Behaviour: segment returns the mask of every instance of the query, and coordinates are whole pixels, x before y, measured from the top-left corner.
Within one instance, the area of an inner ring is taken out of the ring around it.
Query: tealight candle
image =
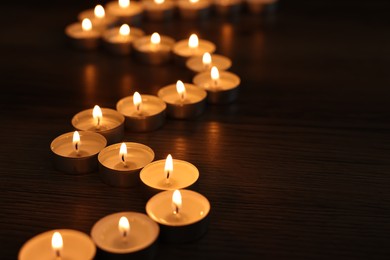
[[[79,174],[91,172],[97,169],[97,155],[107,144],[105,137],[98,133],[87,131],[76,131],[63,134],[54,139],[50,145],[54,158],[54,164],[57,169],[65,172]]]
[[[167,242],[176,242],[180,243],[192,241],[197,239],[204,235],[208,227],[208,218],[210,210],[210,204],[206,197],[194,191],[188,190],[162,191],[161,192],[152,197],[146,204],[146,211],[149,216],[160,225],[161,233],[161,239]]]
[[[155,130],[159,128],[164,124],[165,120],[165,116],[166,104],[159,98],[155,96],[149,95],[141,95],[136,91],[133,96],[126,97],[118,101],[116,106],[119,113],[125,116],[125,121],[126,129],[137,132],[144,132],[151,131]]]
[[[114,24],[116,22],[116,18],[105,14],[105,11],[102,5],[96,5],[94,9],[89,9],[82,12],[78,15],[79,22],[87,18],[91,21],[92,24],[97,30],[102,31]]]
[[[108,14],[113,16],[117,18],[121,23],[134,24],[136,24],[140,22],[142,18],[143,10],[144,10],[142,4],[138,2],[134,1],[126,0],[119,0],[117,1],[112,1],[108,3],[107,2],[106,9]]]
[[[262,13],[264,11],[271,10],[275,8],[277,3],[277,0],[245,0],[246,3],[248,7],[248,9],[251,13],[256,14]]]
[[[235,15],[239,13],[241,11],[242,3],[243,0],[213,0],[213,2],[215,6],[216,12],[222,15]]]
[[[171,0],[144,0],[143,3],[146,17],[150,20],[155,21],[159,21],[168,20],[172,18],[174,13],[174,8],[175,6],[173,1]]]
[[[124,24],[119,27],[115,27],[111,29],[106,30],[103,34],[103,42],[105,47],[111,52],[115,54],[123,55],[127,55],[131,53],[133,48],[133,42],[137,39],[143,36],[145,33],[140,29],[132,27],[130,28],[128,24]]]
[[[96,222],[92,228],[91,232],[91,236],[97,247],[102,251],[97,254],[104,259],[110,259],[116,256],[124,258],[127,257],[141,259],[149,259],[153,256],[160,229],[158,225],[145,214],[134,212],[118,212],[104,217]]]
[[[174,118],[182,119],[186,119],[190,118],[195,117],[201,114],[205,110],[207,92],[201,88],[195,86],[191,84],[186,83],[186,84],[179,80],[176,84],[169,85],[162,88],[158,91],[158,95],[167,105],[167,115]]]
[[[181,18],[186,19],[193,19],[204,18],[208,17],[209,14],[211,9],[211,2],[208,0],[179,0],[177,3],[177,7],[178,7]]]
[[[238,87],[240,83],[240,78],[236,75],[230,72],[224,71],[218,71],[217,67],[212,67],[211,71],[207,72],[203,72],[196,75],[193,79],[194,84],[206,90],[208,102],[213,104],[228,103],[233,101],[237,98],[238,94]]]
[[[72,119],[72,124],[75,129],[85,131],[91,131],[99,133],[103,135],[106,139],[108,144],[116,143],[122,140],[124,133],[124,116],[115,110],[107,108],[101,108],[96,105],[93,109],[88,109],[80,112],[75,115]]]
[[[192,164],[188,162],[171,158],[173,157],[169,154],[165,160],[159,160],[151,163],[146,166],[141,170],[140,174],[140,178],[143,183],[147,186],[152,194],[165,190],[172,190],[188,188],[189,187],[196,183],[196,182],[199,177],[199,172],[197,168]]]
[[[21,248],[18,255],[18,260],[40,260],[63,259],[88,260],[93,260],[96,252],[95,245],[88,235],[79,231],[68,229],[55,230],[47,231],[36,236],[27,241]]]
[[[224,56],[215,54],[211,55],[211,54],[207,52],[200,56],[196,56],[191,58],[187,60],[186,64],[187,68],[188,68],[194,72],[202,72],[211,70],[211,67],[214,66],[218,68],[220,70],[226,70],[230,68],[232,63],[230,59]]]
[[[177,42],[173,47],[173,52],[177,62],[182,63],[180,64],[185,64],[185,63],[189,57],[196,56],[201,56],[206,52],[212,53],[215,51],[216,47],[212,42],[205,40],[200,40],[196,34],[192,34],[189,38],[188,40],[182,40]]]
[[[152,33],[154,34],[140,38],[134,42],[134,46],[136,58],[137,58],[142,62],[148,64],[157,65],[169,62],[171,59],[171,51],[175,42],[173,38],[166,36],[161,36],[157,33]]]
[[[65,33],[71,41],[72,45],[79,49],[88,50],[92,50],[98,48],[99,44],[101,33],[93,27],[90,19],[84,18],[81,23],[75,23],[68,25],[65,29]]]
[[[126,142],[120,143],[111,145],[103,149],[98,155],[99,167],[99,172],[101,177],[104,182],[112,186],[123,187],[128,187],[135,186],[139,181],[139,171],[148,164],[154,160],[154,151],[149,147],[140,143]]]

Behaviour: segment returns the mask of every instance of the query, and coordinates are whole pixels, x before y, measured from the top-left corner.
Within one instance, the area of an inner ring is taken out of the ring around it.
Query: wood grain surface
[[[196,189],[211,201],[210,229],[200,240],[186,244],[159,244],[156,259],[335,259],[388,259],[390,255],[390,81],[389,70],[390,66],[389,1],[281,1],[276,12],[265,15],[251,15],[244,11],[237,17],[212,17],[206,21],[192,22],[177,20],[164,23],[143,22],[140,27],[148,33],[156,31],[180,40],[194,33],[217,44],[217,53],[230,57],[233,61],[232,71],[243,79],[238,101],[228,105],[209,105],[204,115],[192,120],[168,120],[162,129],[149,133],[126,133],[124,140],[143,143],[154,149],[157,159],[163,159],[170,152],[174,158],[190,161],[200,169],[200,178]],[[1,259],[15,259],[21,246],[30,238],[44,231],[61,228],[75,229],[88,233],[95,222],[106,215],[121,211],[145,212],[147,198],[140,187],[122,189],[105,185],[96,173],[79,176],[68,175],[53,168],[49,144],[57,135],[73,130],[70,121],[74,114],[95,105],[114,108],[118,100],[136,91],[155,95],[160,87],[181,80],[190,82],[193,75],[187,69],[176,64],[150,66],[141,64],[131,57],[114,56],[103,49],[95,52],[77,51],[70,47],[64,35],[64,26],[75,21],[78,13],[94,4],[87,1],[66,1],[47,4],[38,0],[36,7],[31,3],[10,3],[2,8],[0,19],[0,91],[0,145],[0,243]]]

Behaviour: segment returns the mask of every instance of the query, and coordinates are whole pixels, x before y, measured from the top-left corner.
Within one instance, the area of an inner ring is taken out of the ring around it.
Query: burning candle
[[[180,17],[184,19],[194,19],[205,18],[209,16],[211,8],[211,2],[208,0],[180,0],[177,2],[177,6],[179,10]]]
[[[174,118],[182,119],[191,118],[195,117],[199,115],[204,111],[205,107],[205,103],[207,92],[204,90],[191,84],[186,83],[186,84],[179,80],[176,84],[169,85],[162,88],[158,91],[158,95],[167,105],[167,115]]]
[[[182,243],[192,241],[197,239],[204,235],[208,227],[208,217],[210,210],[210,204],[206,197],[196,192],[188,190],[171,190],[158,193],[149,200],[146,205],[146,211],[150,218],[157,222],[160,226],[161,232],[161,239],[167,242],[175,242]]]
[[[115,255],[119,255],[122,257],[133,257],[141,259],[148,259],[153,256],[156,245],[156,241],[159,234],[159,226],[147,216],[147,215],[135,212],[119,212],[104,217],[96,222],[92,228],[91,233],[91,237],[99,249],[106,254],[104,254],[105,258],[110,258]]]
[[[140,61],[147,64],[158,65],[169,62],[171,59],[171,51],[175,42],[173,38],[166,36],[162,36],[155,32],[152,35],[148,35],[144,37],[140,38],[134,42],[135,55]]]
[[[54,157],[54,164],[56,168],[64,172],[80,174],[91,172],[97,169],[97,155],[107,144],[105,137],[100,134],[88,131],[76,131],[74,132],[70,132],[59,136],[53,140],[50,146]]]
[[[130,28],[128,24],[123,24],[119,27],[116,27],[106,30],[103,35],[103,42],[105,47],[111,52],[115,54],[123,55],[127,55],[131,53],[133,48],[133,44],[135,40],[143,36],[145,33],[140,29],[133,27]]]
[[[216,12],[221,15],[236,15],[241,11],[242,5],[243,0],[213,0],[213,2],[215,6]]]
[[[205,52],[212,53],[214,52],[216,48],[214,44],[212,42],[204,40],[200,40],[196,34],[191,34],[191,35],[188,40],[182,40],[177,42],[173,47],[173,52],[177,62],[178,62],[184,65],[188,58],[189,58],[193,56],[202,56]]]
[[[141,95],[136,91],[133,96],[126,97],[118,101],[116,106],[117,110],[125,117],[125,121],[126,129],[137,132],[144,132],[151,131],[155,130],[159,128],[164,124],[165,120],[165,116],[166,104],[159,98],[155,96],[151,95]]]
[[[103,135],[107,139],[107,143],[110,144],[121,141],[123,137],[124,133],[124,123],[125,119],[123,115],[112,109],[106,108],[101,108],[96,105],[93,109],[88,109],[80,112],[75,115],[72,119],[72,123],[73,127],[77,130],[87,131],[91,131],[96,132]]]
[[[175,6],[173,1],[171,0],[145,0],[142,2],[144,7],[146,17],[150,20],[153,21],[159,21],[170,20],[173,16],[174,12],[174,8]]]
[[[220,70],[226,70],[230,68],[232,63],[230,59],[224,56],[215,54],[211,55],[211,54],[207,52],[200,56],[196,56],[191,58],[187,60],[186,64],[187,68],[188,68],[194,72],[198,72],[197,73],[211,70],[211,67],[214,66]]]
[[[74,47],[85,50],[93,50],[97,48],[99,44],[101,33],[93,27],[90,19],[84,18],[81,23],[77,22],[69,25],[65,28],[65,33]]]
[[[143,11],[143,7],[141,3],[135,1],[125,0],[119,0],[117,1],[112,1],[108,3],[107,2],[106,9],[108,14],[113,16],[117,18],[120,22],[130,24],[137,24],[141,22]]]
[[[124,142],[122,143],[114,144],[107,147],[100,152],[98,156],[99,166],[99,172],[101,177],[104,182],[112,186],[127,187],[135,186],[139,181],[139,173],[142,168],[154,160],[154,151],[149,147],[140,143]]]
[[[91,260],[94,258],[96,251],[95,245],[88,235],[79,231],[67,229],[59,229],[45,232],[37,235],[26,242],[19,251],[18,258],[20,260],[33,260],[66,259],[80,259],[78,260],[87,259]]]
[[[78,15],[79,22],[87,18],[90,20],[92,24],[97,30],[102,31],[114,24],[116,22],[116,18],[112,16],[108,15],[106,15],[105,11],[102,5],[96,5],[94,9],[89,9],[82,12]]]
[[[156,193],[160,191],[167,190],[174,190],[187,188],[195,184],[199,176],[199,172],[197,168],[192,164],[183,160],[173,159],[170,153],[165,160],[159,160],[151,163],[146,166],[141,170],[140,174],[140,178],[143,183],[148,187],[151,193]]]
[[[228,103],[233,101],[237,98],[238,94],[238,89],[240,82],[240,78],[236,75],[230,72],[224,71],[219,71],[214,65],[210,71],[200,73],[196,75],[193,79],[194,84],[206,90],[207,92],[207,99],[209,103],[218,104],[224,103]]]

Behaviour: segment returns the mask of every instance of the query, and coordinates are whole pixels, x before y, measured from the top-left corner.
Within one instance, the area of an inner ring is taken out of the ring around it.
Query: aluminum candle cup
[[[242,5],[242,0],[213,0],[214,5],[217,13],[221,15],[236,15],[241,11]]]
[[[228,58],[224,56],[216,54],[212,54],[211,57],[211,62],[206,64],[203,61],[203,57],[201,56],[196,56],[191,58],[187,60],[186,65],[190,70],[196,73],[207,71],[211,71],[210,70],[212,66],[216,66],[219,70],[226,70],[230,68],[232,64],[231,60]]]
[[[196,75],[193,79],[194,84],[206,90],[207,92],[207,101],[212,104],[219,104],[228,103],[233,101],[237,98],[240,81],[240,78],[236,75],[230,72],[225,71],[221,71],[219,74],[219,79],[215,80],[211,78],[210,72],[203,72]]]
[[[114,17],[109,15],[106,15],[103,7],[99,5],[93,9],[89,9],[82,12],[78,15],[78,18],[80,22],[86,18],[90,19],[91,22],[94,28],[95,28],[99,31],[103,32],[106,28],[113,26],[117,21],[118,20]]]
[[[130,55],[133,49],[133,44],[135,40],[143,36],[145,33],[140,29],[132,27],[128,27],[130,31],[123,33],[123,28],[128,28],[120,26],[122,27],[117,27],[109,29],[104,32],[102,37],[104,46],[107,49],[112,53],[119,55]]]
[[[141,95],[142,103],[140,112],[138,111],[133,101],[133,96],[126,97],[120,100],[116,105],[117,109],[121,114],[125,116],[125,123],[126,129],[135,132],[146,132],[155,130],[159,128],[163,125],[165,121],[166,105],[161,99],[155,96],[149,95]]]
[[[255,14],[259,14],[263,12],[270,11],[271,11],[276,8],[277,0],[245,0],[246,4],[248,7],[249,12]]]
[[[69,173],[80,174],[92,172],[97,169],[97,155],[107,144],[105,137],[97,133],[86,131],[79,131],[79,142],[74,142],[75,133],[73,132],[66,133],[55,138],[50,145],[54,158],[54,164],[57,169]]]
[[[144,10],[142,4],[136,1],[124,1],[118,0],[120,1],[112,1],[106,4],[106,8],[107,14],[116,17],[120,23],[124,23],[134,25],[134,24],[138,24],[141,22]]]
[[[194,19],[203,19],[208,17],[210,13],[211,9],[211,2],[208,0],[198,0],[200,1],[192,0],[178,0],[177,3],[177,7],[179,11],[180,17],[183,19],[191,20]]]
[[[144,7],[145,15],[148,19],[149,20],[154,21],[158,21],[171,20],[173,16],[174,12],[175,5],[173,1],[171,0],[145,0],[142,2]]]
[[[166,160],[159,160],[151,163],[146,166],[141,170],[140,175],[140,179],[145,185],[148,189],[149,193],[154,195],[159,192],[166,190],[172,190],[188,188],[193,187],[199,177],[199,172],[197,168],[192,164],[188,162],[181,160],[173,159],[173,170],[169,172],[169,175],[164,171]]]
[[[102,150],[98,155],[99,167],[99,172],[102,180],[109,185],[119,187],[131,187],[137,185],[139,182],[139,173],[142,168],[154,160],[154,151],[149,147],[139,143],[125,142],[111,145]],[[122,144],[125,144],[125,155],[122,157],[121,150]]]
[[[96,132],[102,135],[106,138],[108,144],[116,143],[122,140],[124,135],[124,123],[125,119],[122,114],[121,114],[115,110],[106,108],[101,108],[101,115],[100,119],[94,118],[93,113],[93,109],[89,109],[82,111],[75,115],[72,119],[72,124],[75,129],[85,131],[91,131]]]
[[[193,56],[201,56],[206,52],[211,53],[215,52],[216,48],[215,44],[209,41],[196,38],[196,41],[198,41],[198,44],[193,44],[195,45],[191,47],[189,41],[190,43],[191,39],[192,35],[191,34],[190,40],[182,40],[175,43],[172,50],[174,55],[175,61],[179,64],[185,65],[187,59]]]
[[[206,103],[207,92],[204,90],[191,84],[185,83],[186,93],[186,99],[181,99],[177,91],[175,84],[169,85],[162,88],[158,91],[158,95],[167,105],[167,115],[173,118],[182,119],[187,119],[196,117],[203,113],[205,109]]]
[[[148,35],[138,39],[134,43],[135,55],[137,59],[146,64],[158,65],[162,64],[167,63],[171,60],[172,56],[171,52],[175,41],[173,38],[166,36],[160,36],[160,43],[152,43],[151,39],[152,35]]]
[[[101,32],[92,27],[92,24],[89,19],[85,19],[82,23],[75,23],[68,25],[65,29],[65,33],[72,45],[76,48],[83,50],[94,50],[99,47],[100,43]]]
[[[93,260],[96,252],[95,245],[88,235],[79,231],[68,229],[59,229],[44,232],[32,238],[25,243],[20,250],[18,256],[18,260],[41,260],[64,259],[87,260]],[[53,236],[57,231],[59,234],[59,238],[53,244]]]
[[[149,217],[160,225],[160,236],[163,241],[175,243],[183,243],[193,241],[199,238],[205,234],[208,228],[209,220],[210,204],[206,197],[196,192],[188,190],[179,190],[180,200],[174,203],[173,193],[177,191],[164,191],[157,194],[148,201],[146,205],[146,211]]]
[[[143,259],[149,259],[153,258],[155,252],[156,244],[160,229],[158,225],[151,219],[147,215],[135,212],[119,212],[104,217],[95,223],[91,231],[91,236],[99,250],[97,255],[103,259],[126,259],[130,258]],[[121,221],[126,223],[121,227]],[[127,219],[123,221],[122,216]]]

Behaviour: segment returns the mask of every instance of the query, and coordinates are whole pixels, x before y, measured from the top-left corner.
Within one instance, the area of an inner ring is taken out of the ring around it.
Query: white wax
[[[89,31],[86,31],[82,29],[82,27],[81,23],[74,23],[69,25],[65,28],[65,32],[69,37],[77,39],[88,39],[99,38],[101,35],[101,33],[97,30],[93,28]]]
[[[117,110],[122,114],[127,117],[142,118],[155,115],[160,113],[166,109],[166,104],[159,98],[155,96],[151,95],[141,95],[142,101],[141,109],[141,113],[139,113],[133,103],[133,96],[126,97],[117,102]]]
[[[134,1],[130,1],[130,5],[126,8],[121,8],[118,3],[118,1],[112,1],[108,3],[107,3],[105,7],[107,14],[117,17],[125,17],[134,16],[142,13],[143,11],[143,7],[141,3]]]
[[[196,56],[191,58],[186,62],[186,66],[190,69],[196,72],[201,72],[210,70],[212,66],[214,66],[218,68],[218,70],[225,70],[229,69],[232,63],[230,59],[226,57],[221,55],[214,54],[210,56],[212,61],[207,67],[203,63],[203,56]]]
[[[103,39],[107,42],[114,43],[131,43],[135,41],[137,39],[141,37],[145,34],[141,29],[130,27],[130,34],[125,36],[119,34],[120,27],[115,27],[113,28],[105,31],[103,35]]]
[[[106,139],[101,135],[93,132],[85,131],[79,131],[80,137],[79,148],[79,152],[77,153],[73,144],[73,136],[74,132],[70,132],[59,136],[52,141],[51,146],[51,150],[56,154],[63,157],[76,158],[81,158],[91,156],[99,153],[106,145]]]
[[[194,48],[190,48],[188,45],[188,39],[186,40],[182,40],[176,43],[173,47],[173,52],[178,55],[183,57],[198,56],[202,55],[206,52],[212,53],[215,52],[216,46],[212,42],[205,40],[203,40],[199,39],[199,43],[198,47]]]
[[[199,102],[206,98],[207,94],[204,90],[200,88],[195,86],[192,84],[184,83],[184,85],[186,89],[186,96],[184,100],[181,100],[181,98],[176,89],[176,84],[172,84],[162,88],[158,91],[158,96],[167,103],[177,105],[181,105],[198,103]]]
[[[67,229],[60,229],[45,232],[38,235],[29,240],[24,244],[19,252],[18,259],[21,260],[52,260],[56,259],[51,243],[52,236],[56,230],[61,234],[63,241],[63,249],[59,252],[61,252],[61,259],[66,260],[66,259],[79,260],[90,260],[94,258],[96,252],[96,248],[93,242],[89,236],[79,231]]]
[[[172,199],[173,191],[166,191],[158,193],[149,200],[146,205],[146,211],[150,218],[159,223],[164,225],[173,226],[183,226],[192,224],[202,220],[207,216],[210,210],[210,204],[206,197],[196,192],[189,190],[180,190],[182,198],[182,205],[177,215],[173,214],[172,205]]]
[[[143,168],[146,165],[153,161],[154,157],[154,153],[152,149],[144,145],[139,143],[125,142],[127,148],[126,165],[124,165],[121,159],[119,154],[121,143],[114,144],[107,147],[100,152],[98,156],[98,159],[101,164],[108,168],[119,171],[132,171]]]
[[[214,4],[216,5],[225,6],[229,6],[238,5],[242,3],[242,0],[213,0]]]
[[[96,121],[93,117],[92,113],[93,109],[89,109],[82,111],[75,115],[72,119],[72,124],[76,129],[86,131],[94,131],[96,132],[109,130],[117,127],[125,121],[122,115],[116,111],[112,109],[105,108],[101,108],[102,112],[102,117],[99,129],[96,125]]]
[[[153,162],[149,164],[142,169],[140,173],[140,177],[143,183],[150,187],[161,190],[169,190],[182,189],[187,187],[191,185],[196,182],[199,176],[199,172],[197,168],[192,164],[188,162],[180,160],[174,159],[173,162],[173,170],[170,174],[168,181],[164,172],[165,160],[161,160]]]
[[[211,4],[209,0],[201,0],[197,2],[193,3],[188,0],[179,0],[177,3],[178,8],[181,9],[190,9],[197,10],[204,9],[210,7]]]
[[[225,71],[221,71],[219,72],[220,78],[216,81],[211,78],[210,72],[203,72],[195,76],[193,80],[194,84],[198,86],[207,90],[216,91],[222,91],[232,89],[237,87],[240,83],[240,78],[236,75],[230,72]]]
[[[119,212],[107,216],[96,222],[91,231],[91,237],[98,247],[107,252],[122,254],[135,252],[146,248],[152,244],[157,238],[159,234],[159,226],[146,215],[144,214],[133,212]],[[118,229],[119,220],[123,215],[128,219],[130,226],[130,230],[127,237],[123,238]]]
[[[116,22],[116,18],[112,16],[106,14],[104,17],[100,18],[95,16],[94,9],[89,9],[82,12],[78,15],[78,18],[80,22],[84,19],[90,19],[91,23],[92,23],[93,27],[96,27],[100,29],[103,29],[108,26]]]
[[[152,0],[145,0],[147,1],[142,1],[142,3],[144,7],[145,10],[153,12],[154,11],[162,11],[169,10],[174,8],[174,3],[170,0],[165,0],[163,3],[159,4],[156,3]]]

